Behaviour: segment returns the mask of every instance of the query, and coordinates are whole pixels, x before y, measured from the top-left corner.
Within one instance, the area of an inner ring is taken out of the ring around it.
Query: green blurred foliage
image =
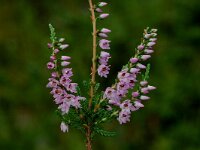
[[[200,1],[196,0],[110,0],[109,5],[105,10],[111,13],[110,18],[104,21],[99,22],[98,27],[108,27],[113,31],[110,37],[112,41],[112,70],[108,79],[99,79],[99,81],[105,82],[102,89],[111,84],[122,65],[126,63],[133,54],[134,47],[139,44],[143,29],[147,26],[154,27],[159,29],[159,35],[158,44],[155,48],[156,52],[153,54],[151,76],[151,84],[157,86],[157,90],[151,94],[151,100],[145,103],[146,108],[134,113],[131,123],[122,126],[116,121],[110,124],[106,125],[106,128],[117,131],[118,135],[113,138],[107,138],[97,137],[94,146],[95,150],[105,149],[118,150],[176,150],[200,150],[200,90],[199,86],[200,82]],[[75,74],[74,80],[78,82],[88,78],[90,73],[91,57],[91,25],[89,15],[87,0],[62,0],[58,1],[50,0],[0,0],[0,149],[3,150],[72,150],[80,150],[85,149],[84,136],[70,128],[69,134],[63,134],[59,129],[60,122],[54,111],[56,107],[48,93],[48,89],[45,88],[49,74],[45,67],[50,53],[46,46],[49,36],[48,24],[51,23],[56,27],[58,35],[65,37],[71,46],[67,53],[72,57],[72,66]]]

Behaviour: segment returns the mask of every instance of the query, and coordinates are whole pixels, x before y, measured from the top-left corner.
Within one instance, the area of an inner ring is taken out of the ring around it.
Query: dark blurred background
[[[111,14],[109,18],[98,23],[98,27],[106,27],[112,30],[110,37],[112,41],[112,48],[111,52],[112,56],[112,70],[108,79],[99,79],[104,83],[102,89],[111,84],[122,65],[126,63],[133,54],[133,50],[139,43],[144,28],[148,26],[159,29],[158,43],[153,54],[150,84],[155,85],[158,89],[151,93],[151,100],[145,103],[145,108],[133,114],[131,123],[121,126],[116,120],[111,124],[107,125],[107,128],[118,133],[114,138],[106,138],[98,136],[94,144],[94,150],[165,150],[200,150],[200,144],[200,79],[200,0],[195,0],[110,0],[109,6],[104,9]],[[49,41],[49,35],[48,24],[51,23],[55,26],[58,36],[65,37],[71,46],[66,54],[72,56],[72,65],[75,75],[73,80],[79,83],[90,75],[91,55],[91,25],[89,16],[87,0],[4,0],[0,0],[0,150],[81,150],[85,149],[84,136],[78,132],[70,128],[70,132],[66,134],[61,133],[59,127],[60,121],[54,112],[56,106],[53,102],[48,89],[45,88],[49,74],[46,68],[46,64],[49,58],[50,53],[45,44]]]

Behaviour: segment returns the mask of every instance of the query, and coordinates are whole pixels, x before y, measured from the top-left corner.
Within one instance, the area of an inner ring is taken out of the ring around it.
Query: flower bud
[[[99,16],[101,19],[105,19],[106,18],[110,15],[106,13],[104,13]]]
[[[55,55],[51,55],[53,56],[50,56],[50,60],[52,61],[56,60],[56,56]]]
[[[52,48],[53,47],[51,43],[49,43],[47,44],[48,48]]]
[[[103,38],[107,38],[109,36],[107,34],[103,33],[99,33],[98,36]]]
[[[63,50],[67,48],[68,47],[70,46],[67,44],[62,44],[64,45],[60,45],[60,49]]]
[[[131,57],[130,62],[134,64],[134,63],[138,62],[138,58],[132,58]]]
[[[141,86],[145,86],[149,83],[146,81],[141,81],[140,84]]]
[[[142,95],[141,97],[140,95],[140,99],[143,100],[149,100],[150,98],[150,97]]]
[[[100,7],[106,6],[108,4],[105,2],[101,2],[97,5]]]
[[[154,33],[158,31],[157,29],[151,29],[151,32],[155,32]]]
[[[151,36],[151,34],[146,34],[145,33],[144,38],[149,39]]]
[[[144,105],[139,101],[135,101],[134,104],[135,107],[138,108],[144,107]]]
[[[95,11],[99,13],[102,13],[103,12],[102,9],[98,8],[96,8]]]
[[[131,68],[130,71],[131,73],[136,74],[141,70],[137,68]]]
[[[103,33],[110,33],[111,31],[111,30],[106,28],[102,28],[101,31]]]
[[[60,126],[61,130],[61,131],[66,132],[67,131],[68,133],[68,125],[66,125],[63,121]]]
[[[142,45],[140,45],[136,48],[138,48],[138,50],[143,50],[144,49],[144,45],[140,44]]]
[[[149,41],[154,42],[158,41],[157,40],[157,38],[150,38]]]
[[[67,56],[61,56],[61,60],[65,60],[64,61],[71,59],[71,57]]]
[[[56,54],[60,51],[57,49],[55,49],[54,52]]]
[[[146,87],[145,87],[141,89],[141,92],[144,94],[148,94],[149,93],[149,89]]]
[[[66,66],[70,64],[70,62],[64,61],[62,61],[61,64],[61,66]]]
[[[150,42],[146,45],[149,47],[151,47],[155,45],[157,43],[154,42]]]
[[[144,61],[150,58],[152,56],[148,55],[143,55],[142,54],[141,59]]]
[[[139,92],[133,92],[132,94],[132,98],[133,97],[135,98],[139,96]]]
[[[145,54],[151,54],[155,51],[148,49],[146,49],[144,50]]]
[[[64,38],[60,38],[59,41],[60,42],[64,42],[65,39]]]
[[[141,69],[146,69],[146,66],[142,64],[138,63],[136,66]]]
[[[156,88],[156,87],[148,85],[147,89],[148,87],[148,90],[155,90]]]

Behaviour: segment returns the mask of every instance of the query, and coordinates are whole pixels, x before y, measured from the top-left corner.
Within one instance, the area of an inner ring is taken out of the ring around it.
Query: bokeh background
[[[200,144],[200,48],[200,0],[194,0],[109,0],[110,5],[104,9],[111,14],[109,18],[98,23],[98,27],[106,27],[112,29],[112,34],[109,36],[112,41],[112,48],[111,52],[112,56],[112,70],[108,79],[98,79],[104,82],[102,89],[113,82],[117,72],[129,59],[133,54],[133,50],[139,43],[144,28],[148,26],[158,28],[159,32],[159,37],[155,52],[151,61],[152,65],[150,83],[156,86],[157,90],[151,93],[151,100],[145,103],[145,109],[135,112],[130,123],[122,126],[116,121],[106,127],[119,133],[111,139],[98,136],[94,144],[94,150],[180,150],[200,150]],[[81,150],[85,149],[84,136],[78,132],[70,128],[70,132],[66,134],[61,133],[59,127],[60,121],[54,112],[56,107],[53,102],[48,89],[45,88],[49,75],[46,66],[50,52],[46,47],[46,43],[49,42],[49,35],[48,24],[51,23],[56,27],[58,35],[66,38],[71,47],[67,54],[72,55],[72,66],[75,74],[74,79],[77,82],[87,79],[90,73],[91,57],[91,25],[89,16],[87,0],[4,0],[0,0],[0,150]]]

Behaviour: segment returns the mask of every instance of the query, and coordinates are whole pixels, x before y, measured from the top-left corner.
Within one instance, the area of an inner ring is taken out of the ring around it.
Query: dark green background
[[[151,93],[151,100],[145,103],[145,108],[132,114],[132,122],[122,126],[115,121],[106,127],[119,133],[115,138],[107,138],[97,137],[94,146],[94,150],[184,150],[199,150],[200,148],[200,80],[200,0],[109,0],[110,5],[104,9],[111,14],[109,18],[98,23],[98,27],[109,27],[112,31],[110,38],[112,41],[111,51],[112,57],[112,70],[109,78],[101,81],[104,82],[102,89],[111,84],[122,65],[126,63],[133,54],[134,48],[139,44],[143,29],[147,26],[158,28],[159,32],[158,43],[155,48],[155,52],[151,61],[152,65],[150,83],[156,86],[157,90]],[[89,16],[87,0],[4,0],[0,0],[0,150],[82,150],[85,148],[84,139],[82,135],[70,128],[70,132],[66,134],[61,133],[59,128],[60,122],[59,118],[54,113],[56,106],[53,102],[48,89],[45,88],[49,75],[46,66],[50,52],[46,47],[46,43],[49,42],[49,36],[48,23],[52,23],[56,27],[58,35],[65,37],[71,46],[66,54],[72,56],[72,65],[75,75],[73,80],[79,83],[90,75],[91,55],[91,25]]]

